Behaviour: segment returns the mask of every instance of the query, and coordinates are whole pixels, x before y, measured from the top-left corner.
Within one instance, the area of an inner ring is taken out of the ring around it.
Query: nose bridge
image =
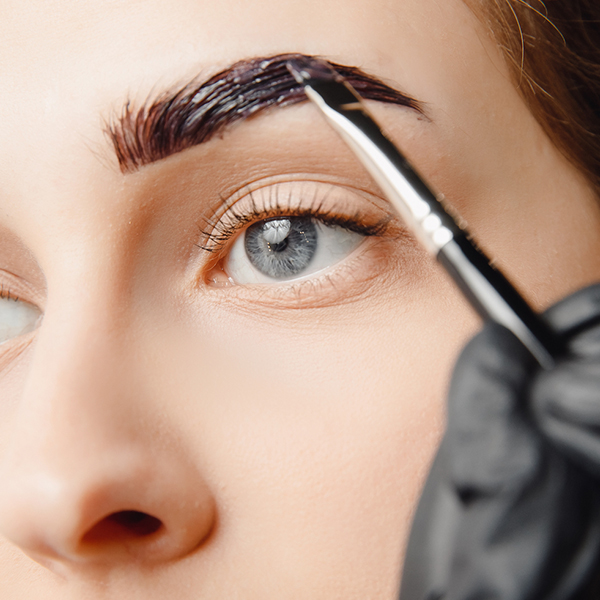
[[[50,295],[40,329],[37,333],[26,382],[20,404],[21,412],[27,419],[31,432],[37,420],[42,427],[51,424],[58,429],[66,429],[61,435],[66,438],[77,430],[91,434],[98,430],[103,420],[111,417],[111,413],[126,410],[125,397],[134,393],[129,389],[132,370],[128,362],[129,352],[125,349],[128,324],[123,311],[115,307],[109,290],[105,295],[82,281],[79,286],[67,286],[72,291]]]
[[[124,560],[159,561],[181,556],[198,544],[211,528],[213,509],[208,487],[190,459],[188,451],[162,431],[165,425],[151,415],[153,402],[136,365],[140,350],[136,346],[127,298],[115,296],[105,283],[89,281],[88,291],[73,289],[63,294],[51,293],[31,358],[27,380],[18,405],[5,455],[0,458],[0,477],[3,488],[0,492],[0,532],[44,564],[45,558],[74,565],[82,560],[110,564]]]
[[[140,438],[142,432],[137,425],[144,385],[135,361],[141,350],[136,347],[134,330],[138,325],[132,305],[132,289],[136,268],[136,249],[143,239],[148,217],[145,211],[135,216],[133,206],[126,197],[110,196],[106,190],[88,190],[75,204],[76,190],[69,188],[68,182],[51,188],[57,197],[63,193],[69,208],[68,212],[50,220],[38,248],[40,266],[46,277],[47,295],[42,322],[36,333],[12,437],[15,447],[27,445],[27,451],[20,454],[39,462],[70,460],[74,466],[73,453],[63,450],[76,446],[80,458],[95,455],[132,438],[132,431]]]
[[[36,492],[40,501],[35,510],[40,515],[55,504],[62,504],[65,508],[60,515],[80,515],[86,511],[86,504],[103,494],[102,488],[110,478],[118,486],[119,469],[132,478],[134,470],[144,469],[143,462],[136,458],[135,423],[136,408],[132,400],[136,395],[128,379],[128,368],[119,329],[112,320],[109,308],[91,294],[83,293],[76,299],[59,298],[49,302],[30,362],[28,375],[12,429],[11,442],[3,462],[7,471],[8,488],[13,483],[22,487],[27,498],[21,500],[25,506],[34,500]]]

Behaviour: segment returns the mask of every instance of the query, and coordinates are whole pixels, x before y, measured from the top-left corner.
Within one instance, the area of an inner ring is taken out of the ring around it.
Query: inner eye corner
[[[0,346],[12,346],[11,342],[21,342],[26,345],[33,340],[33,335],[41,325],[43,317],[43,312],[35,305],[29,302],[16,300],[12,298],[3,297],[0,301]]]

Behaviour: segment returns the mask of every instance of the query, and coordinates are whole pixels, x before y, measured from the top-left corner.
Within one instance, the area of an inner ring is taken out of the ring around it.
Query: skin
[[[210,284],[223,273],[199,247],[199,225],[213,218],[221,198],[237,198],[250,189],[336,189],[339,207],[376,215],[387,209],[375,186],[309,104],[277,110],[231,128],[223,136],[127,175],[120,172],[102,126],[129,96],[138,102],[162,87],[213,74],[240,59],[289,52],[319,53],[341,63],[359,66],[426,103],[428,119],[406,108],[373,105],[373,110],[421,172],[461,212],[482,244],[538,310],[599,277],[600,215],[590,186],[549,142],[521,100],[489,35],[459,0],[333,0],[296,3],[170,0],[133,1],[3,0],[0,29],[0,277],[16,276],[21,296],[44,311],[38,330],[0,345],[0,597],[14,599],[357,599],[394,598],[412,510],[443,427],[444,396],[454,359],[479,322],[439,268],[395,224],[387,237],[371,239],[312,286],[268,289]],[[154,536],[112,526],[106,517],[127,509],[147,513],[163,524]]]

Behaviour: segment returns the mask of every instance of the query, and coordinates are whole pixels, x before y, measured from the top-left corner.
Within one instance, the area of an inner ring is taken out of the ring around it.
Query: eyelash
[[[0,299],[3,299],[12,300],[16,302],[20,301],[20,297],[13,293],[10,288],[6,287],[2,284],[0,284]]]
[[[237,195],[231,200],[222,200],[222,209],[211,218],[205,218],[197,223],[199,237],[195,244],[205,256],[195,268],[194,280],[199,289],[221,302],[225,300],[242,309],[251,306],[272,309],[298,309],[317,308],[352,302],[373,294],[375,288],[380,291],[401,275],[406,279],[416,260],[415,244],[401,223],[387,210],[383,200],[369,192],[352,186],[307,178],[272,182]],[[241,234],[255,222],[286,217],[308,217],[327,226],[337,226],[364,236],[363,243],[350,255],[329,268],[311,275],[270,285],[238,284],[230,278],[226,269],[231,250]]]
[[[204,244],[198,244],[199,248],[210,253],[218,253],[227,247],[229,243],[237,234],[253,223],[269,219],[289,217],[308,217],[318,220],[328,226],[338,226],[362,235],[366,237],[381,236],[385,234],[391,219],[391,215],[387,215],[377,222],[370,224],[364,223],[365,217],[358,211],[352,216],[341,214],[332,209],[328,210],[323,208],[323,201],[315,195],[308,206],[292,208],[288,206],[283,206],[276,187],[274,197],[269,198],[270,206],[263,208],[259,207],[252,192],[249,192],[250,206],[248,210],[241,212],[235,208],[235,204],[227,206],[224,214],[229,222],[225,222],[223,217],[208,222],[204,228],[200,227],[204,240]]]

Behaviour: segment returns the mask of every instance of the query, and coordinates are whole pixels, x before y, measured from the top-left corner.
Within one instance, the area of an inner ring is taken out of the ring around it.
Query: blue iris
[[[281,279],[299,275],[307,268],[316,253],[318,241],[317,229],[312,219],[308,217],[289,217],[261,221],[247,228],[245,235],[245,250],[248,258],[254,267],[266,276],[276,279]]]

